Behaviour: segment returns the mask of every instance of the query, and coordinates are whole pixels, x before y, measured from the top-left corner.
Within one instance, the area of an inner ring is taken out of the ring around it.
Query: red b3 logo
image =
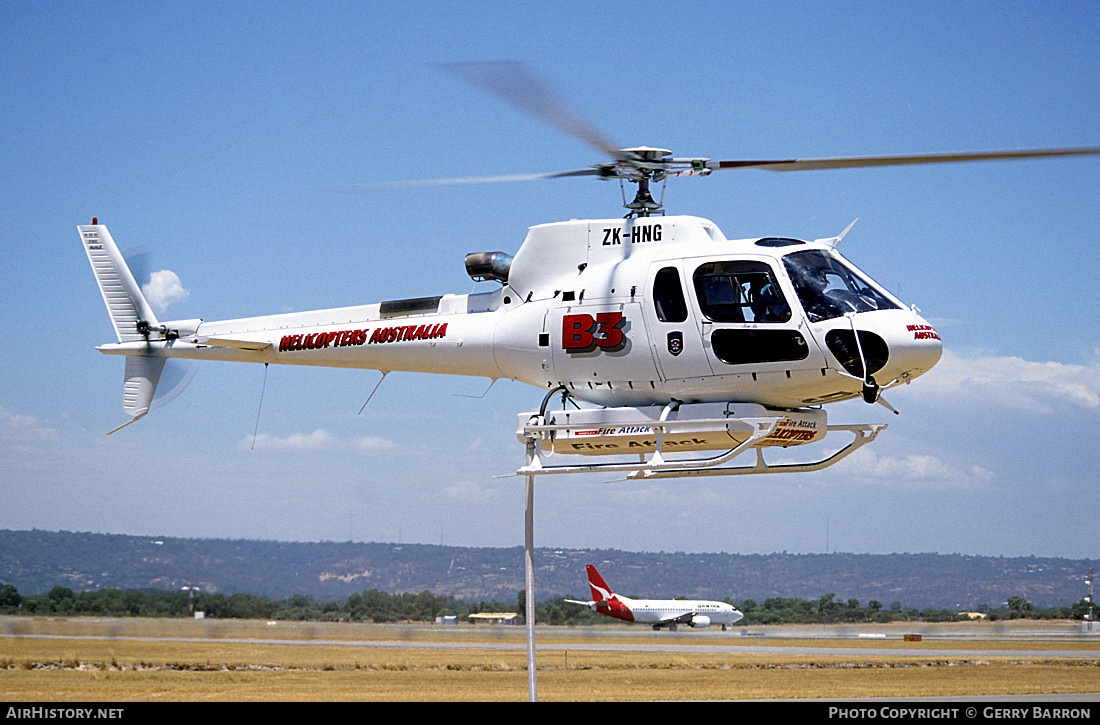
[[[589,352],[598,349],[609,352],[614,352],[625,348],[626,339],[623,329],[626,321],[621,312],[596,313],[595,318],[588,314],[577,314],[563,316],[562,339],[563,349],[571,353]]]

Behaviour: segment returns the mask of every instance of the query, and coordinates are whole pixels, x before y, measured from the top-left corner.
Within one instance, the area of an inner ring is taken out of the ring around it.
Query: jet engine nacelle
[[[710,617],[703,615],[695,614],[689,623],[692,628],[699,628],[708,627],[711,623]]]

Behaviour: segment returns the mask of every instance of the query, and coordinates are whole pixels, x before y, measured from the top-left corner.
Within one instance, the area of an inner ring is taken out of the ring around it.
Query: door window
[[[746,261],[721,261],[702,264],[695,271],[693,279],[701,310],[707,319],[716,322],[756,323],[761,322],[785,322],[791,319],[791,311],[768,265],[762,262]]]

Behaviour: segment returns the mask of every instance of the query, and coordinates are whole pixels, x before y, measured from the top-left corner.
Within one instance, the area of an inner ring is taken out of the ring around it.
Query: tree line
[[[822,623],[885,623],[903,621],[949,622],[969,620],[974,613],[932,608],[906,608],[899,602],[893,602],[887,607],[879,600],[871,600],[862,605],[857,599],[837,600],[834,594],[827,594],[816,600],[777,597],[758,602],[752,599],[742,600],[737,606],[745,616],[741,624]],[[1090,605],[1085,599],[1068,606],[1037,608],[1021,596],[1011,596],[999,607],[980,606],[975,612],[990,620],[1027,619],[1068,619],[1083,620],[1089,611]]]
[[[241,593],[226,594],[184,589],[179,591],[100,589],[76,592],[60,585],[43,594],[21,595],[13,585],[0,585],[0,614],[135,617],[190,617],[201,611],[205,617],[228,619],[256,619],[294,621],[401,622],[432,622],[441,617],[455,617],[461,621],[478,612],[516,613],[521,621],[525,611],[525,592],[519,591],[515,603],[489,601],[467,602],[429,592],[391,594],[372,589],[350,595],[344,600],[321,600],[301,594],[282,600]],[[957,621],[967,619],[969,614],[946,610],[905,608],[896,602],[887,607],[874,599],[862,605],[857,599],[837,600],[833,593],[814,600],[776,597],[759,602],[749,598],[739,602],[725,599],[745,614],[741,625],[808,623],[883,623],[897,621]],[[1036,608],[1023,597],[1009,597],[1001,608],[984,608],[988,619],[1084,619],[1091,605],[1084,599],[1068,607]],[[560,595],[536,605],[536,623],[555,625],[585,625],[607,620],[586,608],[568,603]]]

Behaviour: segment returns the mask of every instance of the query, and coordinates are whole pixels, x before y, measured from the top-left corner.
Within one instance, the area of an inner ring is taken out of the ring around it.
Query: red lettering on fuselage
[[[620,350],[625,346],[626,338],[623,330],[626,320],[621,312],[605,312],[594,315],[584,314],[563,315],[562,328],[562,348],[568,352],[589,352],[598,348],[610,352]]]
[[[939,341],[940,337],[933,327],[929,325],[912,324],[907,326],[906,330],[914,333],[914,339],[935,339]]]
[[[438,324],[414,325],[374,328],[350,329],[335,331],[288,335],[281,337],[279,348],[280,352],[317,349],[419,340],[432,340],[445,337],[447,333],[447,322]]]
[[[777,430],[767,437],[767,440],[802,441],[804,442],[813,440],[816,436],[816,432],[811,430],[801,430],[785,429],[783,430]]]

